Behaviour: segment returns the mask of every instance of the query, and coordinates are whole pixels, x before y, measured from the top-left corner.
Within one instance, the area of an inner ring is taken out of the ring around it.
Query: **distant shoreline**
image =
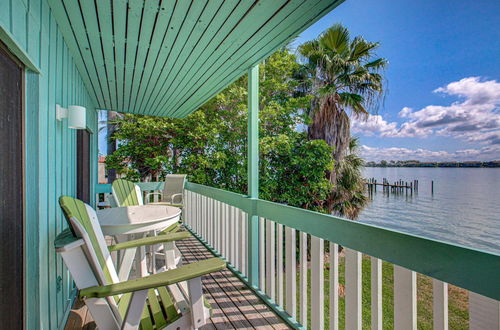
[[[408,161],[382,161],[379,163],[372,162],[365,162],[365,167],[400,167],[433,168],[500,168],[500,161],[474,162],[476,161],[460,162],[430,162]]]

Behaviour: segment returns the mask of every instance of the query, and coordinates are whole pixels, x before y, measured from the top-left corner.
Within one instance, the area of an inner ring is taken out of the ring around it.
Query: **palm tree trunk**
[[[309,139],[323,139],[327,144],[333,148],[332,155],[335,161],[331,170],[326,176],[334,186],[333,190],[337,183],[337,174],[336,167],[345,157],[350,138],[350,121],[346,112],[338,107],[333,97],[328,97],[322,100],[317,110],[313,114],[312,123],[308,129],[308,133]],[[332,192],[327,200],[327,207],[332,212],[335,201],[334,198],[334,191]]]

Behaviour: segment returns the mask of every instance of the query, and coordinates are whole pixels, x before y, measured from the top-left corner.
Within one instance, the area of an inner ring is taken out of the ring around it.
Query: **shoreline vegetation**
[[[480,162],[482,161],[475,161],[453,162],[421,162],[416,160],[400,161],[393,161],[395,160],[387,161],[383,160],[379,162],[370,161],[365,163],[365,167],[427,167],[450,168],[495,168],[500,167],[500,160],[488,161]]]

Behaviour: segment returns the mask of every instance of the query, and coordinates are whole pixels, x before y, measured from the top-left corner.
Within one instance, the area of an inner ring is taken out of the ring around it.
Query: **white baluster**
[[[266,260],[265,245],[266,247],[265,240],[265,219],[261,217],[259,217],[259,282],[260,290],[264,292],[266,287],[265,282],[265,276],[266,272],[265,271]]]
[[[286,312],[294,318],[296,318],[296,239],[295,228],[285,227],[286,243],[285,241],[286,275]]]
[[[320,330],[324,328],[324,269],[323,271],[324,263],[324,244],[323,239],[311,235],[311,328]]]
[[[345,248],[345,304],[346,308],[345,313],[346,316],[345,321],[345,326],[346,330],[355,329],[361,329],[362,323],[362,310],[361,291],[362,287],[361,258],[361,253],[357,251]]]
[[[339,274],[338,270],[339,266],[338,251],[339,248],[337,244],[331,242],[329,243],[330,257],[330,319],[330,329],[334,330],[338,330],[338,316],[339,296],[338,292]]]
[[[435,330],[448,330],[448,284],[439,280],[433,279],[433,325]]]
[[[416,273],[400,266],[394,265],[394,326],[396,330],[417,329],[417,315],[416,292]]]
[[[372,329],[377,330],[382,330],[382,262],[379,258],[371,257],[371,325]]]
[[[470,330],[489,329],[493,329],[497,330],[500,329],[500,301],[472,292],[469,292],[469,322]]]
[[[265,290],[266,288],[266,293],[272,300],[276,299],[275,294],[276,296],[275,283],[276,277],[275,264],[276,260],[275,255],[276,248],[275,239],[275,222],[268,220],[266,220],[266,267],[266,283]]]
[[[283,238],[283,225],[278,223],[277,226],[277,250],[278,248],[277,255],[277,279],[278,283],[277,284],[277,290],[278,298],[277,302],[279,306],[283,307],[284,302],[283,281],[283,247],[284,243]]]
[[[308,247],[307,238],[307,233],[301,231],[300,236],[300,289],[300,320],[299,320],[304,327],[307,327],[307,321],[308,307],[307,298],[308,276],[307,251],[307,245]]]

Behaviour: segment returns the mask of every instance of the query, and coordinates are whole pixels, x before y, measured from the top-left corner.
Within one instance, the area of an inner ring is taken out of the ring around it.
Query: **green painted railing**
[[[394,264],[497,300],[500,300],[500,255],[489,252],[400,232],[376,226],[276,203],[258,199],[252,199],[247,196],[188,182],[185,189],[238,208],[247,213],[256,214],[260,217],[270,219],[278,223],[335,243]],[[159,190],[163,189],[163,183],[151,182],[137,183],[144,190]],[[97,185],[96,193],[111,193],[111,185]]]

